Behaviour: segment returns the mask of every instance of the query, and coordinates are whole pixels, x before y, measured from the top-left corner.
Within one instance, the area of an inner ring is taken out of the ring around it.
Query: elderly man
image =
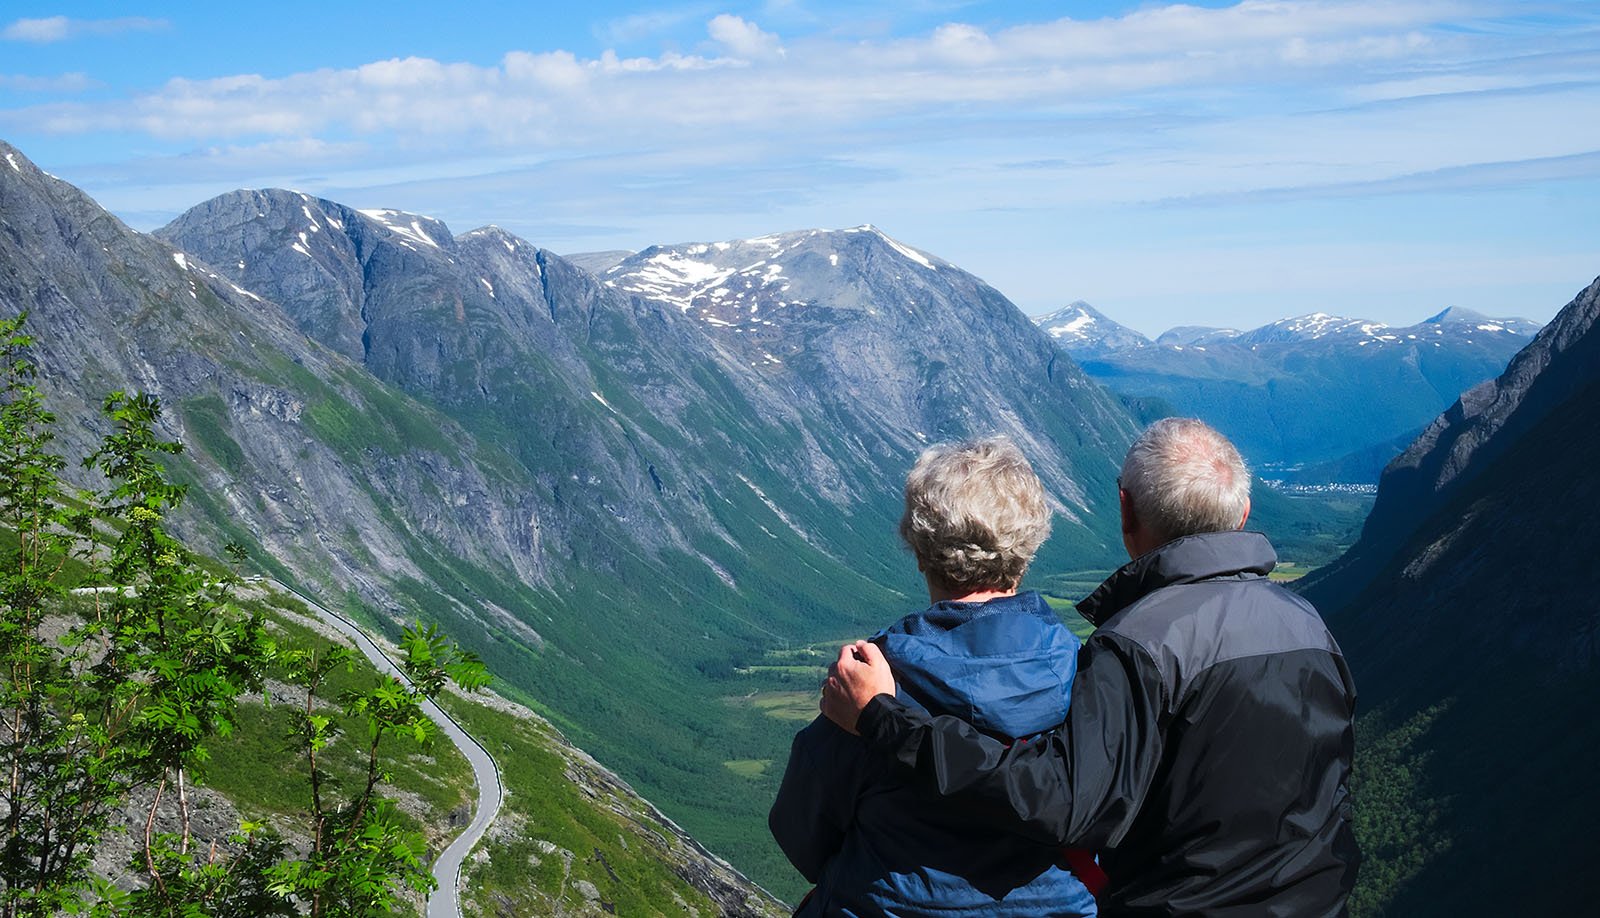
[[[1098,628],[1085,645],[1066,722],[1037,741],[1007,747],[953,716],[932,717],[895,699],[890,669],[875,646],[862,642],[843,648],[824,688],[823,713],[844,729],[862,734],[872,755],[909,766],[918,783],[946,797],[938,805],[991,829],[1007,828],[1040,841],[1099,849],[1110,881],[1100,901],[1105,916],[1343,916],[1359,858],[1351,827],[1348,783],[1353,747],[1354,689],[1341,652],[1311,605],[1266,579],[1277,558],[1262,535],[1240,531],[1249,513],[1249,473],[1232,443],[1198,420],[1170,419],[1153,424],[1131,448],[1119,484],[1124,543],[1132,559],[1077,607]]]

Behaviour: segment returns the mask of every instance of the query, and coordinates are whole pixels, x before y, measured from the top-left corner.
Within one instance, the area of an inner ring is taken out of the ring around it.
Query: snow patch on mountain
[[[1085,314],[1077,317],[1063,324],[1052,327],[1047,332],[1053,337],[1059,337],[1070,334],[1078,333],[1095,324],[1094,317]]]
[[[653,247],[620,260],[598,274],[604,284],[617,290],[671,304],[711,327],[753,332],[781,321],[781,311],[821,303],[837,304],[842,300],[873,315],[884,293],[871,288],[873,277],[897,281],[917,267],[938,272],[949,265],[898,242],[869,225],[838,231],[811,229],[722,242],[702,242]],[[873,241],[852,238],[852,234],[871,234]]]
[[[662,300],[673,304],[687,312],[696,298],[719,288],[722,282],[736,273],[736,269],[723,269],[708,261],[700,260],[692,256],[705,253],[705,246],[691,247],[684,252],[665,251],[652,255],[642,267],[628,273],[627,283],[620,286],[629,292]],[[619,283],[615,279],[606,281],[607,286],[618,287]],[[622,265],[611,268],[608,274],[622,270]]]
[[[920,253],[879,232],[879,236],[897,252],[928,269],[936,270],[934,264],[926,257]]]
[[[803,540],[810,544],[816,545],[812,535],[779,506],[758,486],[750,479],[741,473],[736,473],[737,478],[746,485],[765,506],[781,521],[799,536]]]
[[[393,232],[437,249],[442,247],[423,228],[421,218],[405,212],[389,209],[377,209],[375,210],[359,210],[360,213],[378,222]]]

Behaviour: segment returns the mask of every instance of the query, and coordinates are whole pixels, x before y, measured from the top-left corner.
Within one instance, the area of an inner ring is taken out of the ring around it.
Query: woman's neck
[[[982,603],[993,599],[1007,597],[1016,595],[1017,589],[1013,587],[1008,589],[982,588],[971,590],[962,587],[948,588],[930,582],[928,586],[930,602],[935,603],[947,601],[969,603]]]

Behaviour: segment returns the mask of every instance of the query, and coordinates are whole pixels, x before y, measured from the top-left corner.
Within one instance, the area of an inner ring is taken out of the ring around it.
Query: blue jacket
[[[786,774],[769,818],[770,830],[791,861],[817,887],[797,915],[1094,916],[1094,901],[1081,882],[1058,864],[1059,849],[1012,835],[973,828],[957,812],[909,788],[880,757],[868,758],[864,744],[820,716],[795,737]],[[904,618],[875,636],[898,678],[897,698],[935,714],[953,714],[1000,739],[1026,738],[1058,726],[1067,714],[1079,643],[1036,592],[979,603],[942,602]]]

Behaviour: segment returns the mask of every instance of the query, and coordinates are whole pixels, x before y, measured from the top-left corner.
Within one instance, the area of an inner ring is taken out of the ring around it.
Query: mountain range
[[[1463,391],[1496,374],[1539,329],[1538,323],[1516,318],[1490,318],[1462,308],[1450,308],[1408,327],[1315,313],[1284,319],[1247,331],[1186,326],[1167,331],[1153,341],[1080,302],[1034,320],[1093,377],[1124,397],[1161,404],[1174,412],[1205,417],[1238,443],[1248,459],[1268,477],[1308,478],[1295,472],[1321,465],[1310,477],[1373,482],[1385,462]]]

